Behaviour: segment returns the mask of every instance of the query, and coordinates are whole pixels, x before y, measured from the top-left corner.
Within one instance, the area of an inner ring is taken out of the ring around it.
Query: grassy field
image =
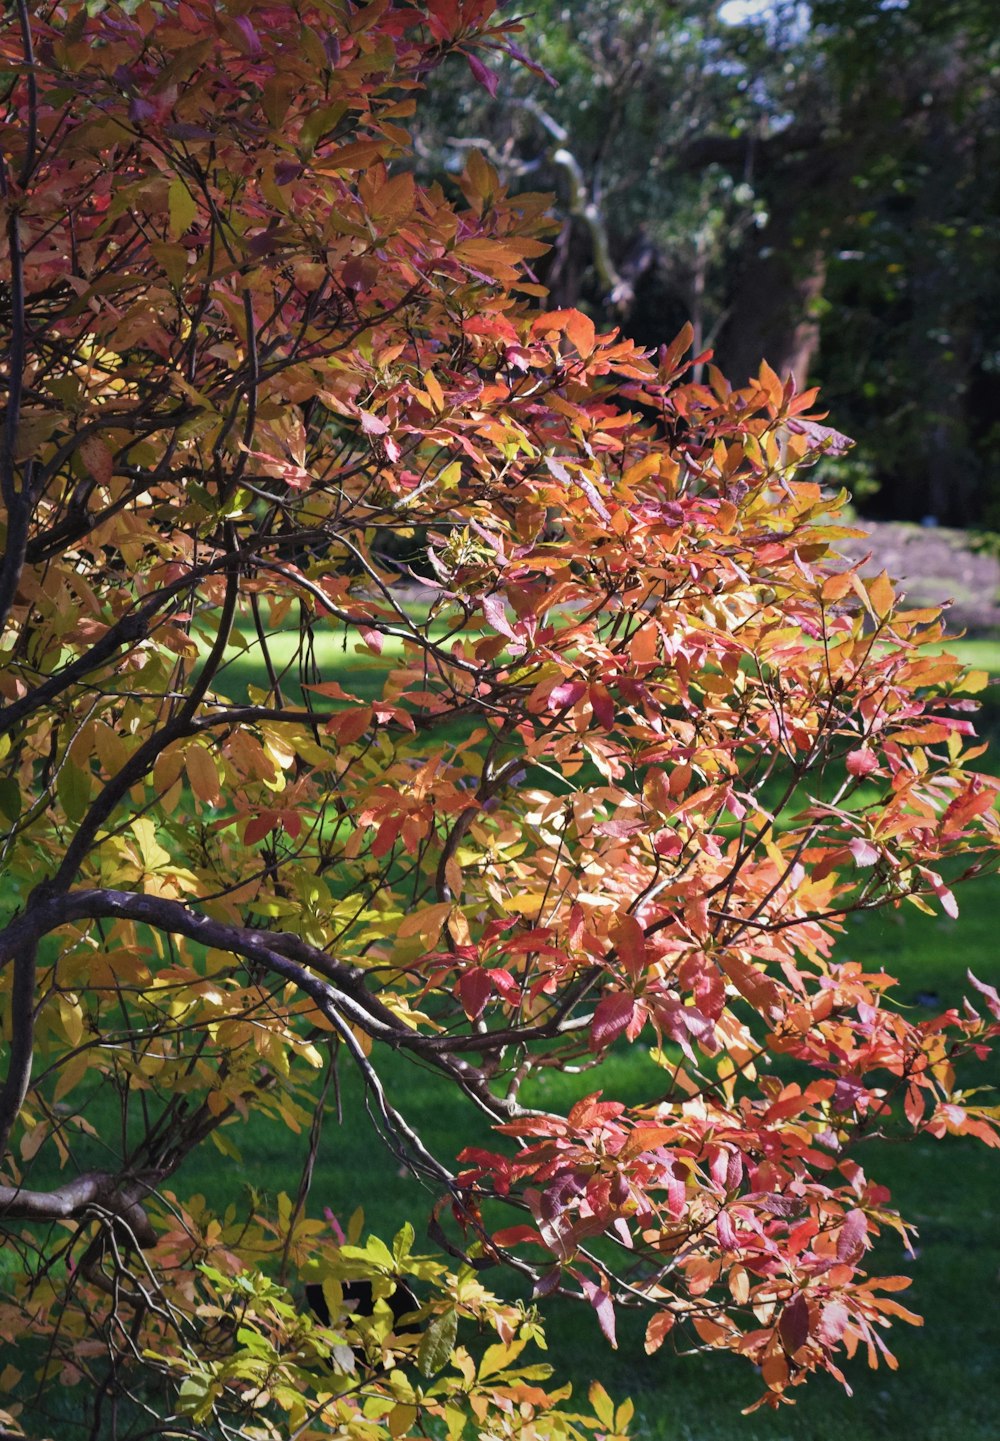
[[[899,1326],[893,1334],[902,1369],[871,1373],[860,1358],[849,1369],[853,1400],[823,1378],[801,1391],[799,1405],[742,1418],[740,1412],[762,1389],[750,1368],[732,1357],[643,1355],[641,1322],[622,1319],[619,1351],[609,1351],[588,1308],[559,1303],[545,1309],[552,1358],[558,1373],[583,1390],[598,1376],[617,1399],[631,1393],[638,1407],[634,1435],[651,1441],[928,1441],[994,1441],[1000,1432],[1000,1309],[990,1300],[1000,1272],[999,1169],[996,1152],[971,1142],[873,1147],[861,1158],[873,1175],[892,1187],[895,1203],[921,1229],[917,1257],[908,1261],[897,1243],[888,1243],[878,1258],[879,1270],[912,1272],[915,1284],[904,1300],[928,1319],[920,1331]],[[996,944],[1000,877],[966,888],[959,921],[921,916],[912,910],[858,920],[845,939],[841,953],[900,976],[904,998],[916,1006],[935,993],[942,1007],[960,1000],[966,967],[995,984],[1000,980]],[[407,1218],[420,1235],[435,1198],[409,1177],[376,1138],[356,1076],[345,1063],[341,1079],[342,1123],[331,1112],[326,1122],[308,1209],[316,1216],[328,1205],[344,1219],[361,1202],[369,1228],[388,1237]],[[257,1119],[230,1133],[244,1157],[239,1165],[207,1147],[173,1181],[181,1196],[200,1192],[221,1204],[240,1199],[250,1187],[259,1192],[296,1191],[298,1143],[280,1128]],[[431,1073],[397,1057],[388,1057],[384,1075],[390,1095],[442,1159],[451,1160],[463,1146],[484,1138],[482,1119]],[[612,1056],[596,1075],[550,1078],[536,1094],[541,1102],[560,1106],[599,1084],[608,1096],[641,1099],[652,1065],[640,1048]],[[322,658],[325,672],[359,694],[372,697],[394,657],[391,642],[382,657],[331,648]],[[235,655],[220,688],[243,699],[247,682],[263,683],[254,648]],[[952,645],[968,663],[1000,675],[1000,643],[973,641]],[[984,727],[1000,734],[1000,705],[993,690]],[[970,1085],[1000,1078],[1000,1066],[992,1061]],[[291,656],[295,636],[274,647],[280,665]],[[288,694],[297,696],[295,680],[289,675]]]

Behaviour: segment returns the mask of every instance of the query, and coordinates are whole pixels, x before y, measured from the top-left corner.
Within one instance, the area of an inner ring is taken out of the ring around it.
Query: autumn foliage
[[[765,364],[748,389],[688,381],[688,334],[651,357],[576,311],[547,312],[531,268],[548,233],[544,199],[508,195],[478,153],[451,185],[414,181],[406,124],[432,69],[449,56],[489,85],[489,51],[514,48],[516,26],[487,0],[68,3],[13,11],[3,32],[4,369],[0,806],[4,819],[0,1222],[7,1238],[0,1326],[21,1344],[5,1375],[6,1428],[29,1433],[38,1386],[77,1387],[82,1434],[98,1435],[114,1402],[120,1435],[569,1437],[625,1430],[631,1410],[568,1400],[524,1349],[541,1334],[535,1306],[503,1299],[503,1266],[529,1277],[540,1306],[555,1291],[583,1297],[612,1343],[620,1306],[646,1306],[648,1352],[676,1339],[738,1353],[759,1367],[766,1402],[860,1351],[883,1357],[903,1280],[869,1276],[865,1254],[880,1231],[907,1229],[862,1161],[867,1136],[964,1133],[996,1145],[996,1111],[961,1089],[955,1067],[1000,1033],[1000,999],[980,982],[965,1010],[923,1020],[893,1005],[892,977],[865,973],[837,948],[846,917],[883,905],[956,910],[950,884],[996,857],[995,784],[965,768],[977,755],[966,697],[985,681],[922,647],[943,633],[935,613],[900,609],[889,577],[864,579],[837,555],[848,530],[806,467],[843,443]],[[308,1189],[326,1077],[339,1056],[360,1070],[382,1139],[437,1193],[431,1257],[405,1227],[393,1243],[338,1233]],[[490,1143],[432,1155],[381,1065],[390,1051],[441,1073],[494,1128]],[[649,1103],[627,1107],[602,1090],[602,1057],[628,1043],[649,1054]],[[207,1146],[234,1175],[232,1207],[218,1214],[185,1189],[185,1159]],[[288,1128],[289,1176],[256,1175],[240,1129],[263,1115]],[[572,1065],[594,1071],[568,1115],[544,1108],[537,1075]],[[404,1276],[421,1294],[416,1326],[397,1331],[389,1301]],[[345,1310],[342,1286],[371,1281],[372,1315]],[[302,1304],[308,1281],[324,1286],[328,1326]],[[338,646],[373,666],[328,668]]]

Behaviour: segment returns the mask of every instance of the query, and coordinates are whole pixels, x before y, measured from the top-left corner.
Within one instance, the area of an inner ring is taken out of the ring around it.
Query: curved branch
[[[155,1176],[144,1181],[133,1178],[125,1179],[112,1173],[97,1172],[83,1174],[50,1191],[27,1190],[11,1185],[0,1185],[0,1222],[9,1219],[46,1221],[82,1218],[96,1209],[117,1218],[141,1248],[149,1248],[156,1244],[157,1236],[141,1204],[152,1189]]]
[[[16,701],[0,707],[0,735],[9,731],[34,711],[46,704],[113,656],[119,648],[145,638],[152,618],[163,605],[207,576],[229,564],[229,556],[199,566],[165,586],[136,609],[128,611],[86,651],[74,660],[53,673],[43,682]]]
[[[614,264],[605,219],[588,186],[580,163],[568,146],[569,132],[532,99],[522,101],[522,107],[532,114],[555,142],[548,159],[566,176],[568,187],[568,209],[570,214],[583,221],[590,237],[594,266],[604,292],[618,306],[627,309],[633,298],[631,285]]]
[[[0,936],[0,965],[23,948],[35,948],[42,936],[63,925],[89,919],[127,919],[248,960],[283,978],[311,999],[348,1048],[374,1102],[379,1128],[392,1149],[414,1169],[452,1188],[453,1176],[428,1150],[402,1114],[391,1105],[376,1070],[358,1042],[355,1028],[392,1048],[415,1054],[444,1074],[493,1122],[506,1122],[520,1116],[546,1114],[520,1106],[514,1094],[496,1096],[489,1086],[490,1070],[472,1064],[457,1052],[468,1051],[494,1056],[510,1045],[559,1036],[589,1025],[590,1017],[571,1018],[570,1013],[594,981],[593,968],[568,989],[548,1022],[485,1034],[427,1036],[403,1024],[395,1013],[367,990],[364,971],[336,960],[296,936],[228,925],[191,911],[184,903],[167,898],[114,890],[92,890],[57,894],[38,892],[26,913],[14,919]],[[27,1073],[19,1073],[21,1090],[8,1080],[11,1126],[24,1096],[30,1069],[30,1043]]]
[[[181,935],[210,949],[221,950],[272,970],[306,992],[324,1012],[332,1004],[342,1017],[393,1049],[417,1052],[451,1075],[471,1095],[470,1084],[486,1081],[481,1073],[454,1053],[464,1051],[488,1053],[531,1040],[549,1039],[587,1026],[589,1017],[569,1018],[570,1011],[594,984],[598,969],[590,966],[566,991],[548,1022],[487,1033],[427,1036],[402,1023],[394,1012],[367,989],[364,970],[333,958],[297,935],[230,925],[192,911],[185,903],[165,897],[110,889],[95,889],[53,894],[40,891],[25,913],[15,918],[0,935],[0,968],[19,946],[33,943],[62,925],[88,919],[129,919],[169,934]],[[509,1107],[502,1098],[477,1091],[476,1099],[495,1117],[508,1118]]]

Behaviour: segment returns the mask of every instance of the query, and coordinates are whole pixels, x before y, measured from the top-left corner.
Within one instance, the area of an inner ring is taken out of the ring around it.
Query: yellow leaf
[[[619,1433],[625,1433],[634,1416],[635,1410],[634,1404],[630,1398],[627,1398],[617,1409],[615,1421],[615,1430]]]
[[[445,403],[444,393],[432,370],[426,370],[423,375],[424,386],[436,410],[440,411],[444,409]]]
[[[131,830],[136,839],[142,860],[147,871],[155,871],[170,863],[170,854],[156,840],[154,822],[148,817],[139,817],[131,822]]]
[[[36,1122],[28,1126],[26,1121],[25,1131],[22,1137],[20,1147],[21,1158],[26,1161],[32,1160],[50,1133],[50,1127],[48,1122]]]
[[[65,1065],[61,1067],[59,1077],[52,1098],[54,1103],[58,1102],[76,1087],[87,1071],[89,1062],[89,1053],[86,1049],[71,1058]]]
[[[442,902],[424,908],[408,916],[400,922],[397,932],[397,937],[402,940],[418,937],[428,945],[435,944],[445,921],[452,909],[451,902]]]
[[[504,911],[526,914],[536,914],[544,902],[544,892],[535,891],[533,892],[523,892],[504,899],[503,906]]]
[[[971,670],[964,676],[960,688],[963,692],[976,693],[983,691],[990,683],[990,674],[984,670]]]
[[[169,184],[168,195],[169,227],[170,239],[176,241],[188,231],[197,213],[197,203],[183,179],[176,178]]]
[[[496,1344],[487,1347],[478,1371],[478,1377],[481,1381],[507,1367],[519,1356],[525,1345],[523,1340],[513,1341],[510,1345]]]
[[[125,763],[128,757],[128,750],[121,736],[105,722],[99,722],[94,729],[94,747],[106,775],[114,775]]]
[[[589,1388],[588,1397],[595,1414],[600,1422],[610,1429],[613,1428],[615,1409],[610,1397],[604,1387],[598,1381],[594,1381]]]
[[[381,227],[395,226],[413,211],[415,204],[415,183],[412,174],[408,172],[402,172],[389,180],[378,189],[371,202],[370,211],[371,218]]]
[[[895,600],[895,593],[887,572],[883,571],[880,575],[870,582],[868,586],[868,594],[874,613],[879,619],[883,619],[891,610]]]
[[[416,1421],[418,1414],[418,1409],[415,1405],[397,1404],[388,1415],[387,1422],[390,1435],[394,1438],[405,1436]]]
[[[220,785],[217,767],[214,759],[204,747],[195,743],[188,749],[185,759],[185,766],[191,788],[197,798],[204,803],[214,805],[220,800]]]

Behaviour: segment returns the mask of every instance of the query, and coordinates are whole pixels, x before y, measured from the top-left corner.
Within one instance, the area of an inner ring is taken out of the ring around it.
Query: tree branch
[[[35,1221],[46,1221],[81,1218],[95,1210],[108,1213],[123,1223],[128,1233],[143,1249],[155,1245],[157,1236],[140,1202],[151,1193],[156,1176],[145,1179],[127,1178],[104,1172],[83,1174],[50,1191],[36,1191],[10,1185],[0,1185],[0,1221],[19,1219]]]
[[[33,1056],[37,939],[29,936],[21,947],[10,952],[0,941],[0,968],[14,955],[14,970],[9,1019],[11,1039],[8,1069],[0,1095],[0,1163],[5,1157],[11,1130],[23,1104],[30,1081]]]

